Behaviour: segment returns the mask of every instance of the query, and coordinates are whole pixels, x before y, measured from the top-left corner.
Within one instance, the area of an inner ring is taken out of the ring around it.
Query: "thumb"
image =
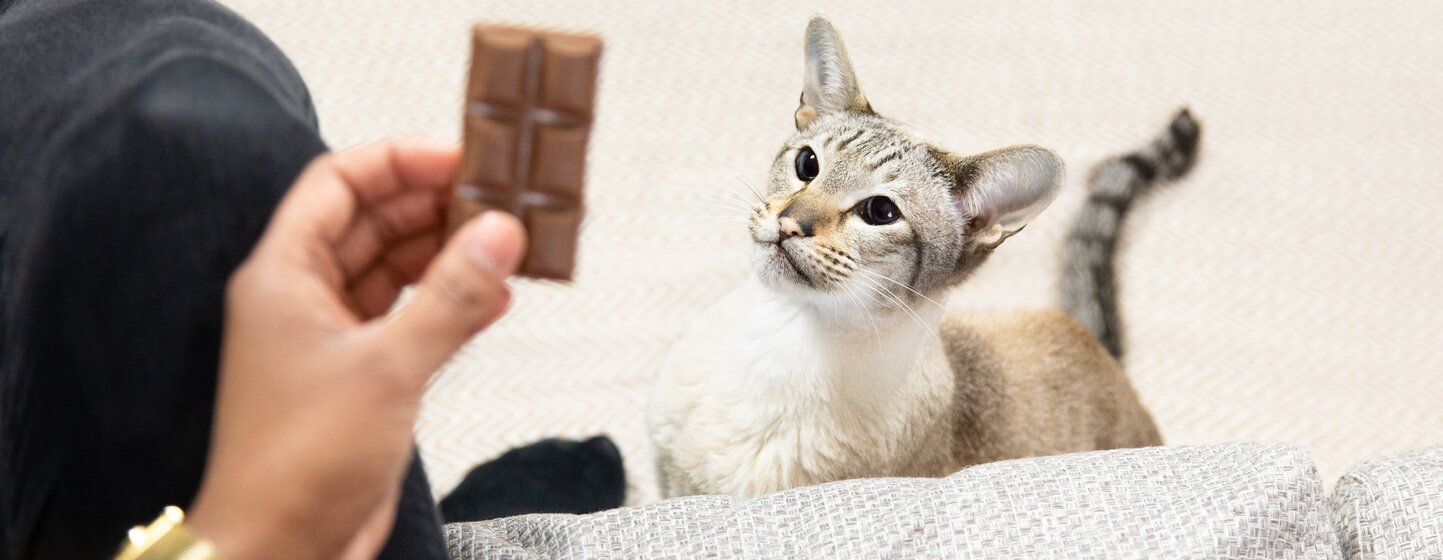
[[[500,317],[509,306],[510,294],[503,280],[516,271],[524,251],[525,233],[518,219],[505,212],[490,211],[466,224],[452,238],[433,261],[416,287],[412,301],[382,326],[379,335],[390,345],[397,348],[417,374],[429,376],[466,341]]]

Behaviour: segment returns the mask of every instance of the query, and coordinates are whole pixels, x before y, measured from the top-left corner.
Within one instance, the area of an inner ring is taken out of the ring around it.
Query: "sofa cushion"
[[[1443,558],[1443,446],[1394,454],[1359,464],[1348,471],[1337,484],[1331,502],[1345,558]]]
[[[942,479],[862,479],[807,487],[751,499],[716,496],[680,498],[645,506],[587,515],[533,515],[447,526],[452,559],[489,558],[851,558],[874,557],[923,558],[1112,557],[1339,558],[1337,538],[1316,471],[1305,450],[1283,445],[1229,444],[1107,451],[1008,461],[973,467]]]

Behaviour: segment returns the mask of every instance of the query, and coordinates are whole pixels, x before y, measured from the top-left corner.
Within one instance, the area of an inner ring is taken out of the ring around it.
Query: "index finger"
[[[449,187],[459,162],[460,150],[455,144],[423,139],[400,139],[373,144],[335,153],[328,160],[329,165],[348,185],[362,204],[374,203],[406,191],[435,191]]]
[[[302,172],[276,212],[270,227],[277,237],[286,238],[293,242],[318,237],[329,244],[337,243],[352,224],[360,207],[408,192],[438,191],[448,188],[459,160],[459,148],[454,145],[418,139],[389,141],[320,156]]]
[[[255,253],[272,254],[327,271],[327,276],[336,283],[342,280],[335,254],[337,244],[343,239],[364,206],[402,194],[443,190],[448,187],[459,160],[458,146],[431,141],[413,139],[390,141],[320,156],[304,169],[276,210]]]

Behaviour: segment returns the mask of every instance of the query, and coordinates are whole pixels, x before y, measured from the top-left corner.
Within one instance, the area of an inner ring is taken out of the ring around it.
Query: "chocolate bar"
[[[473,217],[489,209],[507,210],[521,219],[529,235],[529,249],[518,272],[523,276],[570,281],[573,272],[578,234],[583,215],[582,194],[585,153],[593,118],[597,74],[602,44],[598,37],[481,24],[474,27],[472,60],[464,116],[464,148],[448,222],[452,232]]]

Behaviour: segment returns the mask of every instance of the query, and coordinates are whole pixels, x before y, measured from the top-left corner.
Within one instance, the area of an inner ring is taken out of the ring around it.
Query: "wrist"
[[[137,526],[128,531],[123,545],[115,557],[116,560],[172,560],[176,559],[197,560],[219,560],[224,557],[219,555],[213,543],[194,532],[185,519],[185,513],[177,507],[167,506],[159,517],[147,526]]]
[[[187,516],[187,523],[196,534],[210,541],[221,556],[228,560],[248,560],[280,557],[301,559],[318,557],[310,538],[309,518],[284,508],[264,508],[211,491],[203,487]]]

